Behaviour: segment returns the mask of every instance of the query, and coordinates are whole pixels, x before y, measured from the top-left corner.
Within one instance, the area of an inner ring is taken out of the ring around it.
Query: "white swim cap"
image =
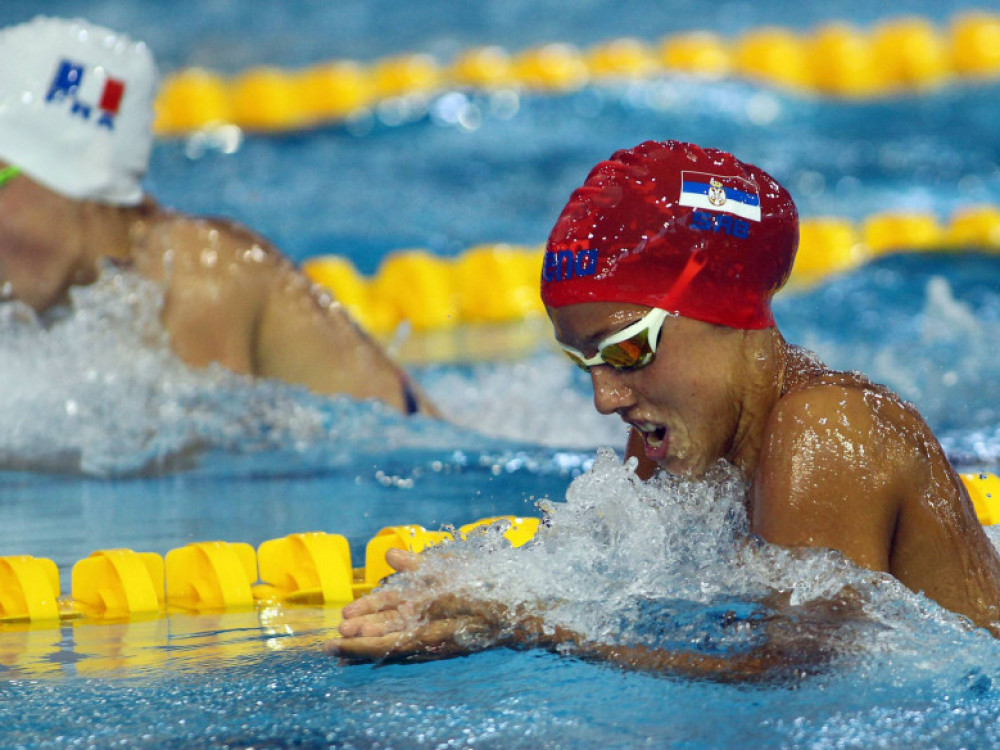
[[[108,29],[77,20],[38,17],[27,23],[0,29],[0,159],[17,166],[41,184],[67,197],[121,205],[136,205],[142,198],[141,180],[147,168],[152,142],[153,104],[157,82],[155,64],[148,48]]]

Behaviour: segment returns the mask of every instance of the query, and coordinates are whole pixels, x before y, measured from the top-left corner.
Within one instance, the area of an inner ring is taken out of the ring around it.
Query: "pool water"
[[[496,650],[461,659],[412,665],[341,666],[318,651],[337,623],[335,610],[297,606],[48,629],[0,624],[0,744],[4,747],[731,747],[990,747],[1000,742],[1000,646],[920,597],[820,552],[797,559],[741,544],[743,523],[726,480],[637,490],[613,453],[625,440],[621,423],[594,413],[586,380],[541,336],[529,353],[493,360],[420,365],[413,373],[453,421],[405,419],[375,404],[320,398],[278,383],[249,381],[216,368],[192,372],[170,354],[157,323],[159,291],[130,275],[108,270],[98,284],[75,292],[72,310],[41,322],[15,305],[0,305],[0,553],[49,557],[59,565],[64,591],[72,564],[98,548],[121,547],[158,553],[210,538],[256,544],[291,533],[318,529],[345,534],[360,565],[366,540],[386,525],[415,522],[434,529],[499,514],[551,515],[552,522],[532,548],[514,553],[491,536],[450,548],[444,561],[464,588],[516,602],[551,597],[560,619],[598,638],[726,652],[749,647],[759,635],[763,593],[794,588],[804,629],[831,651],[821,667],[748,684],[635,673],[547,652]],[[941,90],[859,103],[794,95],[741,82],[673,78],[554,96],[440,98],[405,123],[378,115],[287,137],[245,135],[234,152],[185,139],[157,142],[147,186],[163,203],[190,212],[228,215],[259,230],[297,261],[328,252],[344,255],[368,273],[393,249],[423,247],[446,257],[485,242],[542,243],[564,200],[594,162],[647,138],[680,138],[730,149],[788,184],[804,217],[834,215],[857,221],[878,211],[911,210],[948,217],[956,207],[1000,202],[998,84],[962,82]],[[696,27],[734,34],[773,22],[801,30],[834,18],[866,24],[910,11],[944,24],[952,12],[989,3],[841,4],[645,2],[559,4],[494,0],[465,7],[439,0],[404,7],[390,2],[288,2],[248,10],[232,0],[88,3],[54,0],[45,12],[90,17],[149,41],[166,72],[197,63],[226,73],[265,63],[292,66],[338,56],[369,60],[399,52],[426,51],[445,57],[473,44],[498,43],[513,50],[556,40],[589,45],[624,33],[651,39]],[[1000,365],[991,345],[1000,333],[1000,256],[965,252],[894,255],[779,297],[774,310],[784,334],[840,368],[863,370],[918,405],[960,470],[1000,471]],[[849,583],[864,594],[866,614],[830,639],[809,606]],[[478,126],[465,128],[446,115],[455,106],[476,108]],[[42,9],[4,4],[0,23],[22,21]]]

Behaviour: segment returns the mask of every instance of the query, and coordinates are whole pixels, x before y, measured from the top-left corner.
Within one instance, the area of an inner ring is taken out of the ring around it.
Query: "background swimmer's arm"
[[[255,369],[257,374],[303,385],[316,393],[331,394],[344,393],[357,398],[376,398],[407,414],[415,408],[422,413],[437,416],[436,409],[411,381],[401,367],[392,361],[383,349],[354,323],[346,311],[336,303],[323,305],[309,280],[287,265],[280,272],[280,278],[272,287],[259,319],[255,344]],[[408,389],[412,395],[413,404],[409,403]]]
[[[161,268],[146,268],[146,275],[167,281],[163,319],[175,351],[188,364],[201,367],[214,361],[238,373],[281,379],[322,394],[345,394],[358,398],[375,398],[407,412],[410,399],[422,413],[436,414],[430,402],[410,383],[404,371],[389,358],[379,345],[362,332],[340,306],[322,303],[312,284],[266,241],[249,230],[230,222],[172,215],[157,226],[152,242],[164,259]],[[412,399],[407,398],[407,385],[412,391]]]
[[[793,392],[781,400],[770,417],[752,487],[752,530],[769,542],[791,547],[817,547],[838,550],[857,565],[880,571],[889,571],[893,536],[899,512],[896,478],[905,462],[883,424],[874,416],[861,389],[827,385]]]

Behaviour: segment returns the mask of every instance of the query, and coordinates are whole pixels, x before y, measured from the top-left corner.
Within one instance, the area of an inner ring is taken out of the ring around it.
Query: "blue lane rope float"
[[[342,535],[324,532],[297,533],[262,543],[256,550],[246,543],[217,541],[195,542],[167,552],[166,556],[123,549],[98,550],[72,566],[71,595],[61,596],[57,564],[46,558],[18,555],[0,556],[0,633],[3,625],[58,627],[62,622],[113,623],[136,618],[163,617],[175,614],[248,610],[261,603],[339,607],[374,589],[382,579],[396,571],[384,560],[387,549],[396,548],[418,553],[427,548],[490,529],[499,529],[513,546],[519,547],[534,537],[541,520],[530,517],[500,516],[481,519],[452,531],[430,531],[417,524],[385,527],[367,542],[364,567],[352,568],[348,542]],[[1000,477],[989,472],[960,475],[980,520],[985,526],[1000,523]]]
[[[397,55],[366,64],[350,60],[332,60],[292,72],[262,65],[228,77],[198,68],[183,69],[166,77],[156,107],[155,131],[162,136],[176,136],[225,125],[262,133],[305,129],[348,120],[378,107],[380,103],[400,98],[430,97],[448,90],[518,90],[560,94],[589,85],[650,78],[671,74],[743,78],[776,87],[827,96],[859,99],[935,89],[959,81],[993,80],[1000,77],[1000,15],[983,12],[967,12],[954,16],[944,29],[915,15],[890,19],[865,30],[844,22],[830,22],[803,33],[777,27],[754,28],[734,38],[706,31],[679,34],[652,41],[630,38],[612,39],[585,50],[568,43],[553,43],[513,53],[495,45],[466,50],[445,64],[426,54]]]

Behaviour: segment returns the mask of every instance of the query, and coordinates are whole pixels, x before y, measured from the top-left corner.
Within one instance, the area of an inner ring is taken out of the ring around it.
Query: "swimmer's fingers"
[[[365,637],[376,637],[399,632],[403,630],[408,620],[396,610],[388,610],[342,620],[338,629],[342,637],[346,638]]]
[[[437,659],[466,654],[471,651],[470,642],[487,634],[492,630],[489,626],[476,618],[459,618],[457,619],[437,620],[409,631],[381,636],[332,639],[325,644],[326,652],[348,662],[368,662]]]
[[[495,622],[502,618],[496,610],[485,603],[472,602],[451,594],[440,595],[430,602],[412,601],[403,601],[397,592],[379,592],[360,599],[344,607],[341,623],[338,628],[342,637],[376,637],[404,630],[408,623],[413,623],[415,614],[420,611],[426,620],[432,621],[476,616],[486,622]]]
[[[399,592],[395,591],[377,591],[360,598],[346,605],[342,611],[342,618],[345,620],[389,610],[394,610],[399,608],[401,600]]]
[[[420,566],[420,557],[418,554],[401,549],[395,548],[390,548],[386,551],[385,558],[386,562],[394,569],[398,572],[404,572],[417,570]]]
[[[347,662],[379,661],[392,651],[393,647],[399,640],[398,635],[375,637],[339,638],[330,639],[324,645],[324,651],[329,655],[338,657]]]

